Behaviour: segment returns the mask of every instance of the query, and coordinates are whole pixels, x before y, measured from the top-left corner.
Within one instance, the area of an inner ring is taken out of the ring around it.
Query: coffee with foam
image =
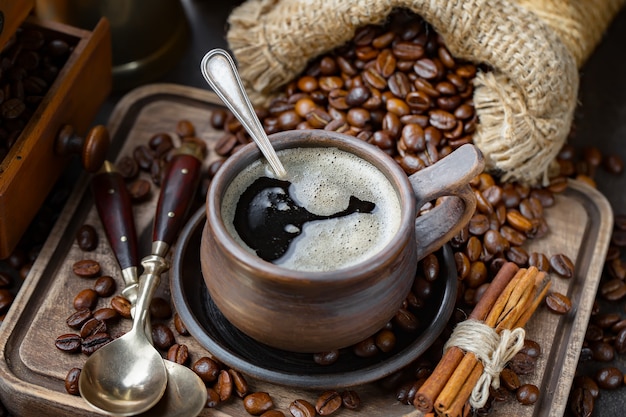
[[[382,250],[392,239],[400,225],[400,202],[395,188],[383,173],[370,163],[353,154],[334,148],[293,148],[279,151],[278,156],[288,172],[288,183],[268,178],[267,192],[262,198],[256,193],[246,200],[246,209],[252,206],[263,209],[272,202],[276,203],[275,211],[290,220],[298,216],[288,215],[304,212],[306,221],[269,225],[268,230],[277,225],[283,234],[294,236],[289,242],[285,252],[271,262],[286,268],[304,271],[324,271],[340,269],[363,262]],[[253,253],[258,252],[245,243],[235,225],[242,200],[259,178],[273,177],[265,161],[257,160],[236,176],[226,190],[221,206],[224,223],[231,236],[243,247]],[[276,238],[268,237],[261,240],[268,244]],[[246,221],[255,216],[246,211]]]

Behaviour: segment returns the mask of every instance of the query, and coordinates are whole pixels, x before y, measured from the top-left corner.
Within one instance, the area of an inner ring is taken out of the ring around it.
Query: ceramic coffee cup
[[[211,297],[226,319],[245,334],[260,342],[276,348],[297,352],[321,352],[353,345],[380,330],[396,313],[410,290],[419,260],[443,245],[466,225],[474,212],[476,201],[468,182],[482,171],[484,164],[480,151],[472,145],[464,145],[433,165],[408,177],[393,159],[374,146],[355,138],[333,132],[314,130],[299,130],[273,134],[270,138],[288,172],[288,181],[293,174],[295,190],[272,188],[283,196],[293,194],[301,201],[300,188],[343,191],[375,205],[375,209],[347,212],[330,208],[331,202],[324,200],[315,210],[303,203],[304,210],[315,215],[333,215],[340,211],[336,219],[316,218],[308,224],[289,224],[283,229],[298,236],[290,244],[284,257],[301,251],[299,261],[282,263],[282,258],[267,262],[256,254],[263,252],[244,243],[233,225],[233,208],[242,192],[234,187],[247,169],[252,177],[270,173],[256,145],[249,145],[231,156],[222,166],[212,181],[206,200],[207,219],[204,227],[200,251],[202,275]],[[417,212],[424,204],[441,198],[438,204],[418,217]],[[301,246],[297,239],[313,241],[313,247]],[[334,222],[339,226],[328,232],[323,228]],[[346,195],[340,207],[353,205]],[[376,216],[383,220],[382,225],[371,219]],[[327,161],[317,164],[318,157]],[[273,239],[264,237],[262,243]]]

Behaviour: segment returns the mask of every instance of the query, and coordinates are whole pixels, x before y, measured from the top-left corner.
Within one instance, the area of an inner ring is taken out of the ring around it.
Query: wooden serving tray
[[[66,394],[63,381],[68,370],[73,367],[81,367],[85,360],[85,355],[71,355],[59,351],[53,346],[56,337],[69,331],[64,321],[73,312],[72,301],[80,289],[93,286],[93,282],[73,276],[71,265],[79,259],[97,259],[103,267],[103,273],[116,277],[120,290],[122,283],[117,264],[110,250],[93,204],[87,175],[83,174],[1,328],[0,337],[0,399],[15,416],[91,416],[96,414],[81,398]],[[548,254],[563,253],[576,261],[576,276],[569,280],[553,276],[553,289],[568,294],[576,307],[569,315],[557,316],[541,306],[527,326],[527,337],[539,342],[544,351],[534,374],[522,380],[540,386],[541,398],[535,406],[522,406],[513,399],[496,405],[492,416],[559,416],[563,415],[602,269],[612,228],[612,212],[606,199],[594,189],[574,181],[566,192],[557,196],[555,206],[545,210],[552,231],[545,237],[531,242],[527,249]],[[111,152],[115,158],[129,154],[136,145],[146,143],[153,133],[164,131],[173,133],[177,120],[188,119],[194,123],[199,136],[211,144],[223,133],[212,130],[209,121],[210,111],[222,105],[213,93],[193,88],[166,84],[154,84],[134,90],[121,100],[111,116],[109,126],[113,141]],[[397,417],[416,414],[414,407],[396,402],[395,393],[385,391],[376,383],[353,387],[362,398],[362,408],[357,411],[341,410],[340,416]],[[320,392],[275,385],[250,378],[251,390],[270,392],[277,407],[286,412],[290,402],[299,398],[314,402]],[[142,255],[148,252],[152,215],[157,196],[155,191],[151,200],[135,207],[135,219],[140,238],[140,248]],[[93,252],[82,252],[74,240],[75,232],[85,223],[95,225],[100,235],[99,247]],[[215,409],[204,409],[202,416],[235,417],[246,415],[240,400],[232,399]],[[193,360],[208,354],[193,338],[176,335],[177,341],[188,345]],[[162,278],[159,295],[169,296],[168,276]],[[99,307],[108,305],[110,299],[100,299]],[[212,154],[206,165],[216,157]]]

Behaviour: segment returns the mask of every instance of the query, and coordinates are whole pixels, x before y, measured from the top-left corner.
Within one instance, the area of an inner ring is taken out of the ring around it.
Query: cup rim
[[[223,223],[221,209],[222,197],[228,186],[241,170],[239,166],[244,167],[261,158],[262,154],[255,143],[248,144],[229,157],[220,168],[211,182],[205,204],[207,220],[215,235],[215,243],[221,246],[231,256],[248,268],[257,270],[259,275],[275,281],[292,282],[296,279],[319,282],[331,281],[336,282],[340,280],[345,283],[354,277],[358,278],[370,270],[376,270],[393,261],[393,254],[409,243],[409,239],[414,239],[414,227],[416,198],[407,176],[398,163],[376,146],[351,136],[331,131],[303,129],[279,132],[268,136],[277,151],[302,145],[312,137],[317,140],[313,143],[305,143],[305,147],[334,147],[351,153],[368,161],[383,173],[396,189],[400,205],[400,221],[398,229],[391,241],[371,257],[359,263],[342,268],[329,271],[302,271],[286,268],[264,260],[246,250],[231,236]]]

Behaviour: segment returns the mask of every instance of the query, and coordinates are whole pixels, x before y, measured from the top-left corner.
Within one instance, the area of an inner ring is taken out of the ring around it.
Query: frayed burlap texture
[[[489,65],[491,72],[479,72],[475,80],[474,102],[479,122],[473,141],[484,153],[488,169],[497,174],[505,181],[514,180],[529,184],[547,183],[550,165],[567,138],[577,100],[578,68],[590,54],[611,20],[626,0],[370,0],[248,0],[233,11],[229,18],[228,43],[237,61],[242,78],[255,104],[266,104],[269,97],[303,71],[310,60],[349,41],[359,27],[370,24],[382,24],[394,9],[408,9],[422,16],[444,39],[449,50],[455,57]]]

